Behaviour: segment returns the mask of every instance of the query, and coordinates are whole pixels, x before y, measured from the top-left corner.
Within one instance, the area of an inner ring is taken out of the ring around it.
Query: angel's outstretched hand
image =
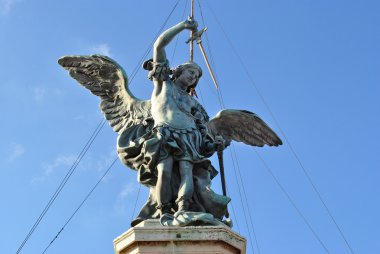
[[[193,31],[197,31],[198,24],[197,21],[191,19],[187,19],[189,20],[184,21],[184,24],[185,28]]]

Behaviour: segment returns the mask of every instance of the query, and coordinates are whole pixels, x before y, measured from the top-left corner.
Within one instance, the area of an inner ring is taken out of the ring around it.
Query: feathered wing
[[[234,140],[239,142],[243,142],[249,145],[262,147],[263,145],[274,146],[282,145],[282,141],[272,129],[260,118],[255,114],[249,111],[243,110],[235,110],[230,109],[226,110],[222,110],[212,119],[207,124],[209,132],[214,136],[219,135],[223,137],[228,143]]]
[[[100,107],[105,117],[109,122],[114,131],[118,132],[124,128],[135,124],[139,124],[151,118],[151,104],[150,100],[140,100],[133,96],[128,87],[128,81],[127,76],[121,66],[111,59],[105,56],[97,55],[89,56],[66,56],[59,59],[58,63],[64,68],[69,71],[70,75],[83,86],[101,99]]]

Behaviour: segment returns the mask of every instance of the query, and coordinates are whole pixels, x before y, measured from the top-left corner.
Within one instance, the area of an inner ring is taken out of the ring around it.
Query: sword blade
[[[206,53],[204,49],[201,40],[198,44],[200,48],[202,54],[206,63],[208,69],[211,75],[213,81],[217,89],[219,88],[216,78],[212,70],[207,57]]]

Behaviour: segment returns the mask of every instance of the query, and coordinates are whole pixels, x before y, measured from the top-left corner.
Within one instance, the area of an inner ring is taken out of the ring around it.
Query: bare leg
[[[170,206],[169,204],[172,198],[171,180],[171,176],[173,167],[173,160],[172,156],[169,156],[169,157],[159,162],[157,166],[158,176],[156,187],[156,191],[157,201],[159,209],[161,209],[161,214],[170,212]]]
[[[179,189],[177,202],[178,204],[178,211],[188,211],[189,209],[189,200],[192,198],[194,189],[193,179],[192,168],[193,170],[193,165],[191,162],[187,161],[180,161],[179,164],[179,169],[181,181]]]

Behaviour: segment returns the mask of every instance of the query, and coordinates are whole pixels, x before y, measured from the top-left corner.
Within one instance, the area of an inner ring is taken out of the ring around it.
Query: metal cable
[[[47,251],[47,250],[53,243],[58,237],[62,231],[63,231],[66,226],[72,219],[83,205],[91,195],[93,192],[104,178],[108,173],[118,159],[118,157],[116,157],[102,176],[89,192],[84,199],[76,209],[65,223],[63,226],[56,235],[50,242],[47,246],[42,253],[43,254]]]
[[[131,77],[131,79],[133,79],[137,73],[140,67],[144,60],[150,52],[154,43],[166,25],[169,19],[178,5],[180,1],[181,0],[177,0],[171,11],[168,15],[164,22],[160,28],[158,32],[152,41],[149,45],[143,56],[140,58],[139,63],[141,63],[137,65],[132,72]]]
[[[82,159],[85,155],[104,125],[106,120],[102,119],[94,131],[81,151],[78,155],[77,158],[68,171],[53,195],[52,196],[36,221],[23,241],[16,252],[16,254],[20,253],[20,252],[35,230],[47,212],[62,190],[73,173]]]
[[[100,183],[102,180],[108,173],[117,160],[117,156],[115,159],[108,168],[104,174],[95,185],[87,195],[85,198],[74,212],[66,222],[62,228],[61,228],[53,239],[45,249],[43,252],[44,254],[47,250],[58,237],[65,227],[71,220],[82,206],[87,200],[92,193]],[[154,41],[149,46],[150,49],[145,52],[143,57],[140,60],[140,62],[135,68],[131,75],[130,85],[137,72],[138,72],[138,68],[141,64],[142,61],[150,51],[151,48],[154,42],[159,35],[161,33],[167,22],[177,6],[180,0],[178,0],[171,11],[161,27],[159,32]],[[137,202],[140,191],[140,188],[136,199],[135,205],[135,209],[136,207]],[[106,120],[102,120],[104,121],[102,125],[102,128]]]
[[[84,156],[87,152],[93,142],[103,127],[106,121],[105,119],[102,119],[82,150],[66,175],[61,182],[61,183],[49,201],[31,229],[21,244],[16,252],[16,254],[20,253],[24,246],[31,236],[43,218],[69,179]],[[142,61],[151,50],[151,46],[155,42],[153,41],[146,52],[145,52],[143,57],[140,59],[140,63],[136,66],[132,72],[130,81],[130,85],[131,83],[137,73]],[[162,25],[158,34],[155,38],[156,39],[163,29],[172,14],[177,6],[180,0],[177,1],[173,8],[166,19],[163,25]],[[59,234],[63,230],[60,230]]]
[[[233,224],[237,223],[236,224],[238,233],[240,234],[241,232],[238,222],[234,207],[232,200],[231,199],[230,205],[231,203],[232,213],[234,217],[235,221],[235,223],[233,220]]]
[[[344,240],[346,245],[352,254],[355,254],[352,248],[344,234],[341,228],[338,224],[327,205],[310,176],[290,142],[281,127],[274,114],[266,101],[253,80],[251,75],[243,61],[241,57],[236,50],[227,34],[213,11],[209,5],[208,6],[221,29],[230,46],[237,57],[244,70],[250,81],[253,86],[270,114],[276,125],[279,130],[283,136],[292,153],[302,170],[309,183],[316,194],[318,198],[327,212],[330,218],[333,222],[343,240]],[[207,1],[206,2],[207,5]]]
[[[231,146],[230,153],[232,149],[232,151],[236,162],[238,175],[242,186],[243,192],[244,197],[248,212],[250,224],[251,224],[252,229],[254,236],[255,241],[258,252],[260,254],[260,250],[256,234],[256,230],[254,229],[253,220],[251,216],[252,213],[250,208],[246,193],[245,186],[243,179],[241,175],[241,172],[234,144],[232,144]],[[232,158],[232,155],[231,156]]]
[[[141,189],[141,185],[143,184],[139,184],[138,192],[137,193],[135,202],[131,218],[131,222],[134,218],[134,216],[136,208],[140,193]]]
[[[235,178],[237,183],[238,191],[241,204],[241,205],[243,209],[244,218],[248,233],[250,246],[251,246],[252,253],[254,253],[253,243],[251,235],[250,228],[248,224],[247,218],[246,211],[244,204],[243,197],[242,199],[242,194],[238,178],[237,171],[237,170],[231,149],[229,149],[234,171]],[[254,233],[254,228],[252,228],[252,229]],[[246,189],[243,189],[243,193],[245,190]],[[240,183],[243,185],[243,182]],[[256,242],[257,244],[257,241]]]
[[[236,224],[237,230],[240,234],[241,231],[240,228],[235,211],[234,206],[232,201],[231,200],[230,205],[232,209],[232,213],[234,217],[235,221],[232,223]],[[206,108],[206,104],[204,100],[202,90],[200,85],[198,88],[198,89],[200,96],[201,101],[203,106]],[[214,64],[208,41],[208,39],[206,40],[208,48],[207,49],[209,53],[211,62],[211,65],[215,65]],[[220,100],[219,94],[214,94],[217,98],[219,101],[221,108],[223,107],[223,102],[224,101]],[[200,9],[200,14],[201,12],[203,26],[205,26],[205,24],[201,8]],[[211,90],[214,91],[214,89],[215,88],[211,87]],[[205,34],[207,38],[207,33],[205,33]],[[228,192],[228,187],[227,189],[227,194]],[[199,6],[199,1],[198,4]],[[215,73],[215,70],[214,71]],[[216,73],[215,74],[216,76]]]
[[[139,67],[150,52],[154,43],[162,32],[168,21],[171,16],[176,8],[180,0],[178,0],[160,28],[153,41],[149,44],[147,49],[144,54],[143,57],[140,58],[140,61],[138,65],[136,66],[131,75],[131,82],[133,79],[136,75],[139,69],[138,67]],[[141,185],[139,185],[138,194],[137,192],[134,208],[132,214],[131,220],[133,220],[136,208],[140,193],[141,189]],[[178,40],[178,36],[177,35],[177,40],[174,51],[172,57],[174,57],[175,51],[177,44]],[[188,0],[186,0],[184,11],[185,14],[185,12]]]
[[[172,63],[175,55],[179,39],[180,35],[179,33],[176,37],[176,40],[174,48],[171,59],[170,63]],[[185,17],[185,13],[187,8],[188,0],[186,0],[183,11],[182,16],[182,21]]]
[[[240,180],[242,187],[243,193],[246,201],[246,205],[248,210],[250,223],[252,231],[256,245],[258,253],[260,254],[259,244],[258,243],[257,238],[253,224],[247,199],[243,181],[242,180],[239,165],[237,162],[237,157],[235,152],[235,160],[231,150],[230,148],[230,152],[231,160],[233,165],[234,173],[238,189],[240,199],[243,210],[244,217],[250,241],[250,244],[252,252],[254,253],[254,250],[252,242],[251,232],[250,228],[248,224],[245,206],[244,207],[244,202],[242,197],[242,193],[239,182],[238,178],[238,174],[240,176]],[[212,67],[215,73],[216,73],[215,68],[213,57],[210,44],[209,39],[206,32],[205,37],[206,35],[206,43],[210,58]],[[219,87],[218,91],[217,89],[218,94],[218,98],[220,105],[221,109],[225,108],[224,100],[222,94],[221,87]],[[205,26],[205,23],[203,14],[201,6],[199,0],[197,2],[200,10],[203,26]]]
[[[265,161],[255,149],[255,152],[258,157],[261,161],[265,167],[266,169],[275,181],[276,183],[280,188],[283,193],[284,193],[288,200],[292,205],[295,209],[299,215],[308,227],[315,237],[319,242],[325,250],[327,253],[331,253],[329,251],[318,235],[309,222],[297,206],[293,200],[285,189],[281,184]]]
[[[217,72],[215,68],[214,60],[211,48],[209,41],[208,35],[209,34],[205,33],[204,34],[206,38],[206,42],[209,58],[210,56],[210,63],[213,69],[216,78],[218,77]],[[224,101],[221,95],[221,88],[220,86],[218,90],[217,88],[217,97],[222,109],[226,108],[225,107]],[[197,0],[198,5],[200,10],[201,17],[203,26],[205,27],[206,26],[205,23],[202,9],[199,0]],[[214,91],[213,87],[212,89],[211,87],[212,91]]]

